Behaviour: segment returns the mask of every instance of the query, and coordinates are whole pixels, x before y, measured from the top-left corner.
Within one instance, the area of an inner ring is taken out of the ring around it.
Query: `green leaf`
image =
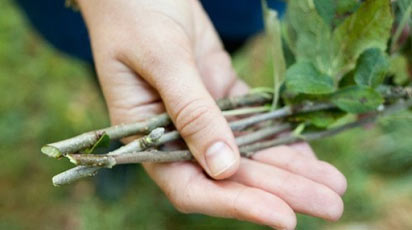
[[[292,131],[292,135],[294,136],[298,136],[297,137],[301,136],[301,135],[304,130],[306,126],[305,123],[301,123]]]
[[[282,30],[286,32],[285,37],[291,49],[295,53],[297,62],[310,62],[321,72],[329,75],[332,57],[332,53],[331,51],[333,47],[332,38],[332,33],[331,28],[318,13],[313,0],[290,0],[288,3],[288,7],[286,15],[287,19],[286,26],[288,27]]]
[[[283,84],[285,76],[286,68],[286,64],[283,52],[281,30],[280,21],[279,21],[277,12],[274,10],[267,7],[266,1],[262,0],[263,11],[264,15],[265,28],[267,35],[269,43],[269,47],[271,48],[271,54],[273,66],[273,75],[272,73],[273,78],[274,86],[273,84],[274,92],[272,107],[275,108],[278,103],[281,85]]]
[[[289,20],[283,20],[281,24],[281,31],[282,37],[285,42],[284,42],[287,46],[292,54],[295,55],[296,55],[296,49],[297,37],[297,33],[294,29]]]
[[[354,69],[353,71],[351,71],[347,73],[343,76],[339,82],[339,84],[338,88],[342,88],[350,86],[356,85],[356,83],[354,79],[354,73],[355,75],[354,71],[355,73]]]
[[[389,65],[387,60],[383,53],[380,49],[372,48],[362,53],[358,60],[357,65],[355,72],[355,82],[359,85],[369,86],[374,88],[383,82],[385,75],[387,72]]]
[[[332,69],[334,75],[342,76],[354,68],[358,57],[362,53],[367,49],[374,47],[382,50],[386,50],[387,42],[390,36],[393,19],[390,0],[366,0],[359,8],[356,12],[346,19],[333,33],[334,47],[334,55]]]
[[[287,70],[286,75],[286,87],[293,92],[309,94],[326,94],[334,92],[335,90],[333,79],[329,76],[321,73],[310,63],[306,62],[301,62],[293,65]]]
[[[312,112],[298,115],[292,118],[293,121],[297,121],[302,122],[309,123],[316,127],[321,128],[326,128],[335,123],[338,119],[342,117],[345,113],[338,111],[340,112],[322,111],[318,111],[316,112]]]
[[[398,55],[390,57],[389,62],[389,71],[388,69],[389,74],[393,75],[393,81],[394,81],[396,85],[402,85],[406,83],[409,79],[410,78],[408,70],[408,61],[406,57],[402,55]]]
[[[358,115],[354,114],[346,113],[348,114],[343,115],[340,117],[334,122],[326,127],[329,129],[339,127],[346,124],[353,122],[354,122],[358,119]]]
[[[324,0],[314,0],[315,6],[318,13],[328,25],[331,25],[335,16],[337,3],[342,1]]]
[[[84,152],[88,154],[94,153],[94,152],[97,148],[104,147],[108,147],[110,143],[110,137],[105,133],[103,133],[96,143],[91,147],[85,150]]]
[[[336,106],[345,111],[351,113],[364,113],[378,108],[378,106],[382,104],[384,100],[380,94],[374,90],[368,87],[360,86],[351,86],[353,87],[348,87],[341,90],[336,93],[332,96],[331,100]]]

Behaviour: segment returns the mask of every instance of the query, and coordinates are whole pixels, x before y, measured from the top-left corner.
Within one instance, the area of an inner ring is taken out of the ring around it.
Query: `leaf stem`
[[[231,116],[235,116],[252,114],[266,112],[270,111],[270,107],[266,106],[261,106],[257,107],[253,107],[243,108],[232,110],[222,111],[222,114],[226,117]]]
[[[405,11],[404,15],[403,15],[399,24],[392,38],[391,45],[391,50],[390,48],[391,53],[393,53],[395,52],[397,47],[397,43],[403,31],[407,24],[410,19],[412,11],[412,4],[409,4],[408,8]]]

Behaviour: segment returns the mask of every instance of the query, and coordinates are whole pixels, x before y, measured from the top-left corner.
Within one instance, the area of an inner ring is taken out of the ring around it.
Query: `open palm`
[[[211,23],[198,1],[168,0],[121,0],[117,1],[103,0],[79,0],[80,7],[89,29],[97,71],[113,124],[128,123],[143,120],[166,110],[199,163],[186,162],[159,164],[150,163],[144,164],[146,171],[165,193],[178,210],[187,213],[201,213],[213,216],[236,218],[283,229],[294,229],[296,225],[295,211],[330,220],[336,220],[342,215],[343,207],[341,196],[347,187],[344,176],[334,167],[317,159],[307,144],[301,144],[267,149],[256,154],[250,159],[241,159],[231,131],[216,105],[214,99],[241,94],[247,92],[247,86],[238,79],[232,68],[229,55],[225,52]],[[208,156],[208,146],[218,140],[228,146],[223,150],[229,153],[222,158],[213,159],[214,155]]]

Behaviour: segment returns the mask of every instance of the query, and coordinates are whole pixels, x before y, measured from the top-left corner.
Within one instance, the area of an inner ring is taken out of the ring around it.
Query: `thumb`
[[[239,166],[240,155],[232,132],[228,124],[214,100],[207,90],[202,81],[194,59],[186,57],[176,57],[179,52],[174,52],[173,59],[170,55],[151,56],[149,62],[143,61],[134,66],[142,76],[145,79],[157,90],[163,101],[166,109],[180,134],[199,163],[210,176],[216,179],[224,179],[234,174],[237,170]]]
[[[239,163],[239,153],[231,130],[217,105],[203,84],[197,70],[196,66],[187,64],[182,64],[177,72],[169,72],[168,76],[162,78],[162,84],[158,84],[157,88],[176,127],[185,141],[197,160],[211,177],[218,179],[222,179],[231,176],[237,170]]]

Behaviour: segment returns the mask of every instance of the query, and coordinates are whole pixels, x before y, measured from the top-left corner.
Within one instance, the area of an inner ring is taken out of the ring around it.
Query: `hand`
[[[197,1],[169,0],[77,0],[89,30],[97,71],[113,124],[126,123],[144,120],[166,109],[188,146],[200,165],[188,162],[165,164],[143,164],[146,170],[180,211],[202,213],[209,215],[242,219],[279,228],[292,229],[296,226],[295,211],[332,220],[339,219],[343,209],[340,195],[345,191],[346,183],[345,178],[333,167],[316,159],[309,147],[281,147],[269,149],[256,154],[252,159],[241,159],[232,133],[213,99],[246,92],[247,88],[236,76],[231,66],[230,57],[224,50],[212,25],[200,5]],[[205,176],[203,170],[214,179],[227,179],[217,181]]]

